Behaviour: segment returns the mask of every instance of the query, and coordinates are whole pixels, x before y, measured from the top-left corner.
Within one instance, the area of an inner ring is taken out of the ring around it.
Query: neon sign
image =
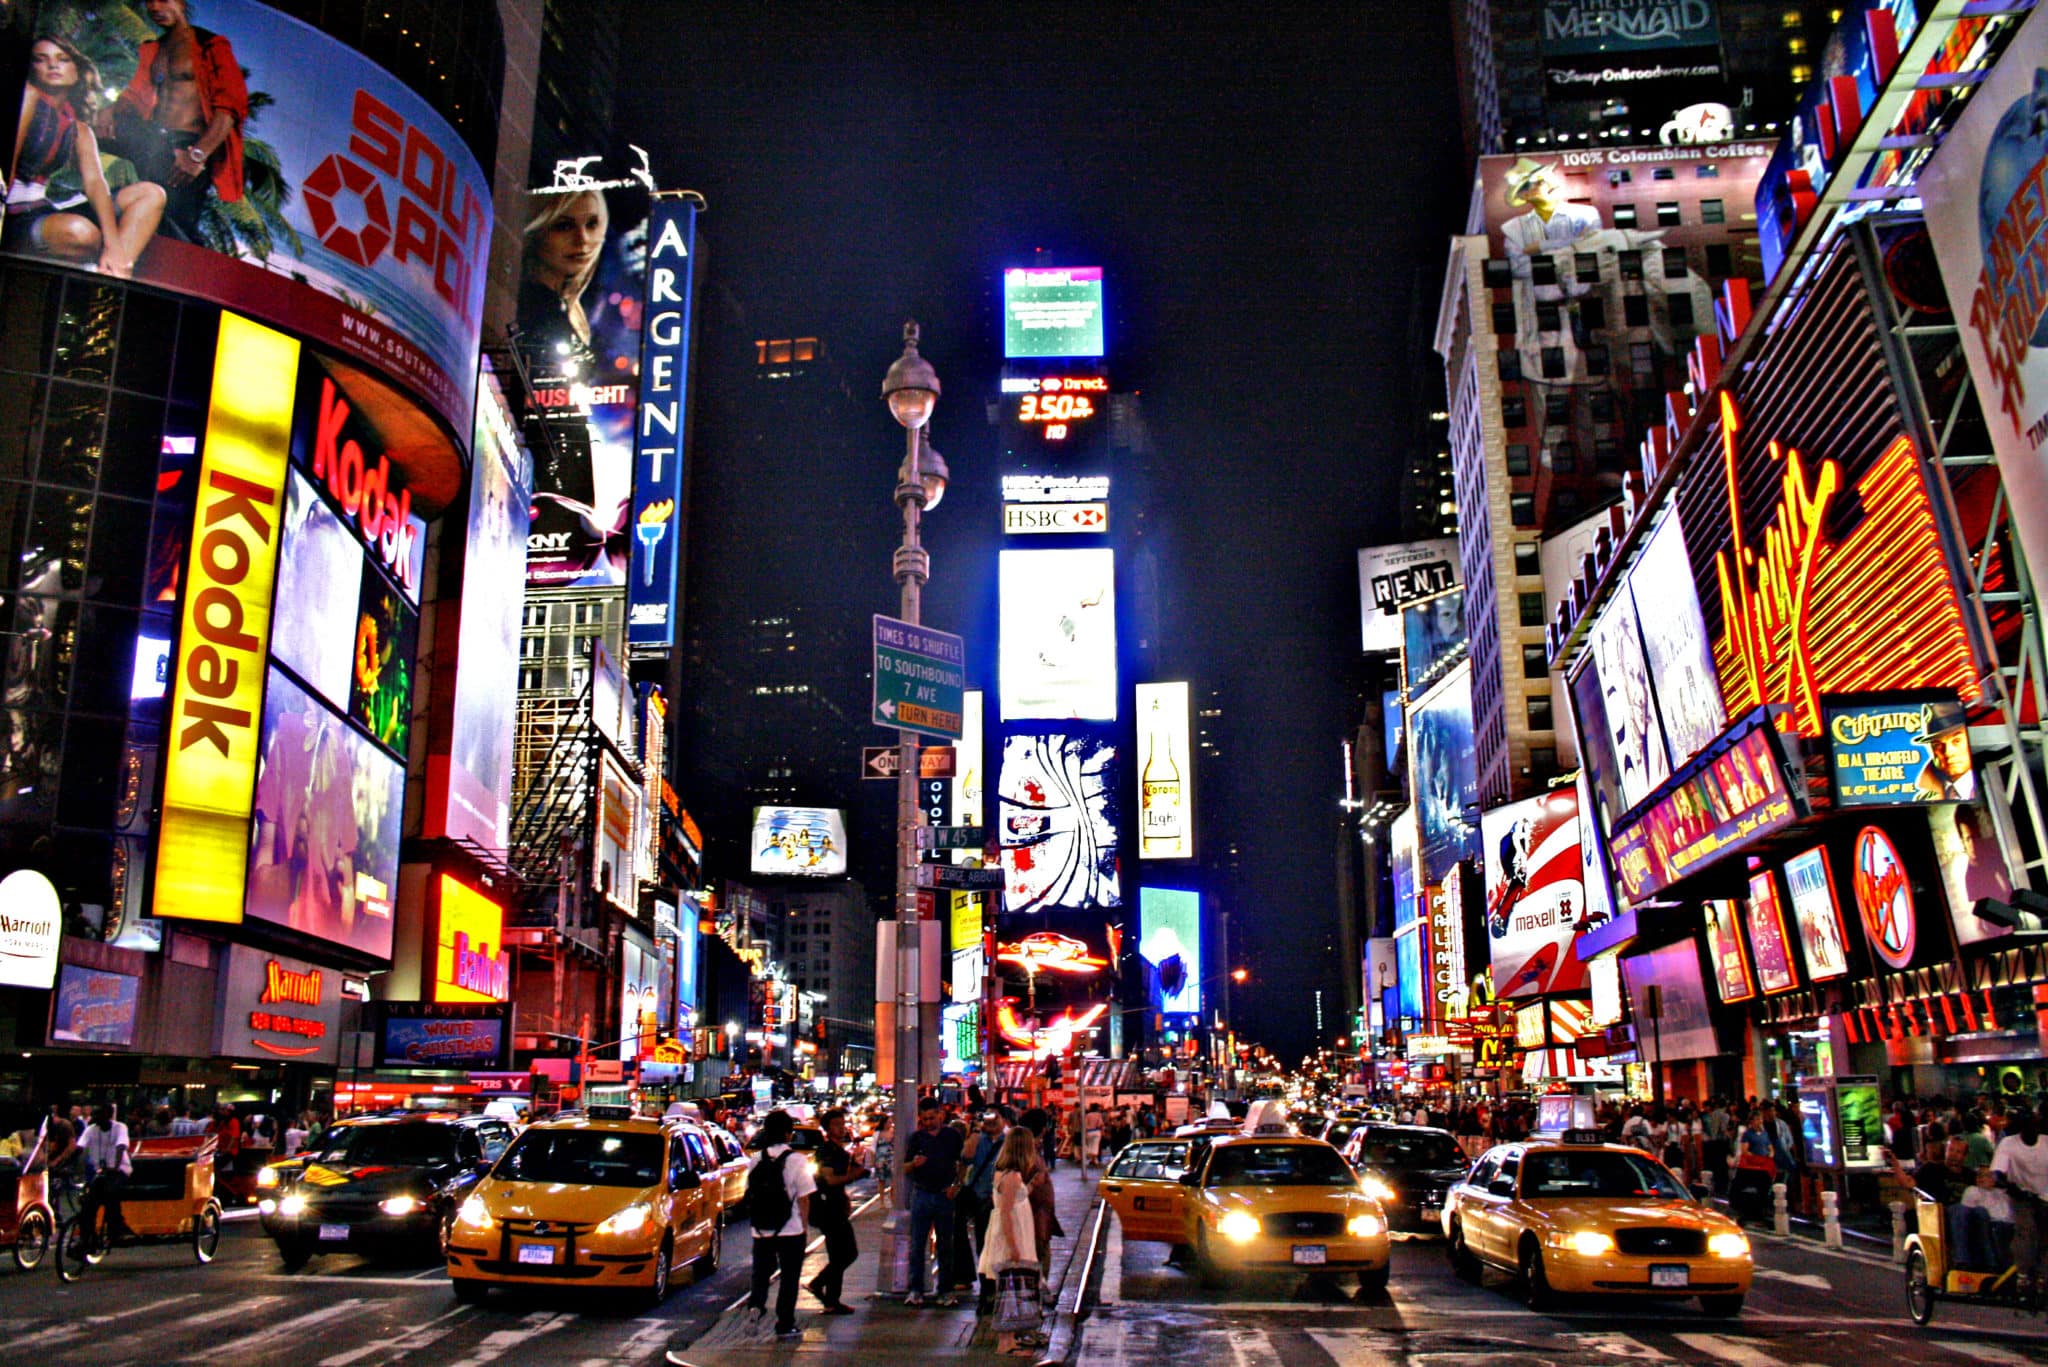
[[[1855,900],[1871,949],[1892,968],[1906,968],[1912,961],[1917,943],[1917,919],[1913,893],[1903,858],[1889,837],[1880,827],[1868,826],[1858,833],[1854,848],[1853,890]]]
[[[1811,467],[1803,454],[1772,439],[1766,447],[1773,464],[1781,467],[1779,506],[1753,546],[1744,534],[1739,473],[1741,417],[1731,397],[1722,393],[1720,427],[1730,522],[1730,544],[1714,557],[1724,617],[1714,656],[1731,714],[1775,702],[1791,703],[1790,727],[1805,736],[1822,734],[1821,694],[1919,687],[1954,688],[1967,703],[1980,696],[1962,616],[1911,441],[1901,435],[1886,448],[1855,486],[1853,500],[1843,498],[1841,467],[1831,458]],[[1843,502],[1859,504],[1863,517],[1851,532],[1836,538],[1827,529]]]
[[[1054,972],[1078,976],[1092,975],[1108,967],[1108,960],[1093,955],[1085,943],[1056,932],[1043,931],[1030,933],[1016,943],[998,946],[997,962],[1015,965],[1028,973]]]
[[[1018,1017],[1013,999],[998,1004],[995,1020],[997,1031],[1006,1042],[1029,1051],[1033,1060],[1069,1053],[1077,1043],[1095,1030],[1109,1009],[1107,1003],[1098,1003],[1079,1013],[1068,1007],[1059,1017],[1041,1021],[1035,1028]]]
[[[325,480],[328,491],[357,524],[363,536],[411,594],[417,596],[414,544],[418,531],[411,517],[411,492],[396,483],[388,456],[380,453],[372,467],[358,439],[343,435],[352,411],[349,402],[340,396],[332,379],[322,375],[311,465],[312,475]]]

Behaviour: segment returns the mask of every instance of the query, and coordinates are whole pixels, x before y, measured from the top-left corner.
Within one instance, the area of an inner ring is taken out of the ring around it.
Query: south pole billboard
[[[689,357],[691,341],[697,205],[693,198],[658,197],[652,205],[648,228],[647,286],[642,317],[641,371],[635,435],[635,476],[632,505],[627,646],[632,651],[664,652],[675,645],[681,563]]]
[[[406,85],[343,43],[254,0],[203,0],[203,29],[179,23],[161,32],[135,0],[81,0],[43,7],[43,32],[72,44],[96,69],[103,96],[95,109],[84,80],[34,75],[24,96],[31,127],[76,129],[70,136],[29,138],[11,175],[7,232],[0,251],[47,263],[133,276],[138,282],[203,298],[302,335],[389,374],[418,394],[459,434],[469,430],[492,215],[490,184],[458,134]],[[189,127],[151,76],[160,56],[191,43],[199,107],[231,116],[224,137]],[[87,250],[66,249],[83,231],[93,243]],[[162,187],[161,197],[136,190],[144,183]]]
[[[2048,13],[2038,10],[2024,23],[1919,178],[1925,217],[1991,438],[2011,514],[2028,560],[2034,566],[2048,566],[2048,326],[2041,282],[2048,269],[2048,221],[2039,210],[2043,181],[2048,178],[2048,139],[2036,111],[2039,83],[2048,80]]]

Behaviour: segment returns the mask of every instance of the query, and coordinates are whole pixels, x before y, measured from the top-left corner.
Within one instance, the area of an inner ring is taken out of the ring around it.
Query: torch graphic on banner
[[[675,507],[674,500],[664,499],[650,504],[639,513],[635,531],[643,550],[642,582],[644,587],[650,587],[653,582],[654,565],[653,554],[665,535]]]

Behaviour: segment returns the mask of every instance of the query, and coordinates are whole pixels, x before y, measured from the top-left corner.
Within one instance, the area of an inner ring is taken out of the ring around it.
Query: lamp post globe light
[[[910,1188],[905,1167],[911,1137],[916,1132],[916,1112],[922,1068],[920,923],[916,889],[919,753],[918,733],[900,730],[897,806],[897,843],[894,1106],[896,1135],[893,1180],[896,1199],[885,1223],[885,1270],[889,1292],[906,1295],[910,1288],[910,1258],[924,1253],[910,1248]],[[900,620],[920,625],[921,591],[929,575],[929,558],[920,541],[920,518],[925,509],[938,506],[948,473],[925,430],[940,394],[939,376],[919,352],[920,327],[913,319],[903,327],[903,351],[885,375],[881,392],[892,416],[905,430],[906,449],[892,496],[902,515],[902,543],[893,554],[892,572],[900,588]]]

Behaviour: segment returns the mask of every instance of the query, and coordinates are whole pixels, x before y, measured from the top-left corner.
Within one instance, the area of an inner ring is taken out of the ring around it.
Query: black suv
[[[314,1254],[339,1252],[427,1257],[438,1253],[456,1207],[515,1137],[514,1127],[499,1117],[407,1114],[340,1121],[308,1152],[274,1165],[259,1176],[259,1209],[264,1229],[275,1241],[287,1272],[299,1270]]]
[[[1430,1127],[1365,1122],[1356,1124],[1341,1147],[1345,1157],[1360,1174],[1363,1186],[1385,1206],[1391,1231],[1441,1235],[1440,1214],[1448,1187],[1464,1179],[1472,1164],[1448,1130]]]

